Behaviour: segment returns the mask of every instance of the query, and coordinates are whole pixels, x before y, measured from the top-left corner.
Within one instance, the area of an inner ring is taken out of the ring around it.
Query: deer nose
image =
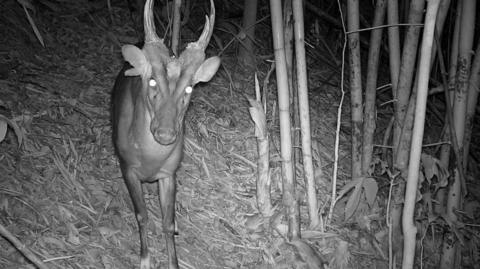
[[[174,143],[177,137],[176,133],[173,129],[169,128],[158,128],[154,131],[153,135],[156,141],[161,144],[164,145],[168,145]]]

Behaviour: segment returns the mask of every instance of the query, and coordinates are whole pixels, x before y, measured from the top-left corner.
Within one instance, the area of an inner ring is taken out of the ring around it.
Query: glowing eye
[[[193,90],[191,86],[189,86],[185,88],[185,93],[190,94]]]
[[[154,79],[150,79],[149,82],[149,86],[152,87],[156,86],[157,84],[157,83]]]

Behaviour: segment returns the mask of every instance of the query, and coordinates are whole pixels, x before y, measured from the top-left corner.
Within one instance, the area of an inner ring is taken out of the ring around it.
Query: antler
[[[196,42],[192,42],[188,44],[187,48],[193,48],[193,47],[205,50],[210,40],[213,33],[214,24],[215,20],[215,8],[213,0],[210,0],[211,6],[210,17],[206,16],[206,19],[203,31],[199,38]]]
[[[159,38],[156,33],[155,25],[153,15],[153,0],[147,0],[144,9],[144,25],[145,39],[145,43],[162,43],[163,45],[163,39]]]

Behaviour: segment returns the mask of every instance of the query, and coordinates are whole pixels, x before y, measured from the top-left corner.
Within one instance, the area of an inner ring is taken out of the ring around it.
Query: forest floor
[[[42,10],[34,16],[46,44],[45,48],[40,47],[17,1],[5,1],[3,8],[13,12],[1,21],[0,34],[8,38],[0,47],[0,56],[5,65],[0,70],[0,113],[18,124],[23,141],[20,147],[14,131],[10,130],[0,147],[0,222],[26,246],[45,261],[49,268],[135,268],[139,263],[139,241],[138,230],[130,199],[122,178],[111,140],[110,100],[113,83],[123,63],[120,51],[121,45],[137,43],[138,37],[124,1],[113,1],[111,13],[105,6],[105,1],[79,1],[70,6],[58,4]],[[254,77],[238,66],[234,51],[225,50],[221,68],[211,82],[196,87],[185,122],[186,137],[183,162],[177,173],[176,240],[180,268],[307,268],[299,246],[285,243],[284,238],[267,223],[252,224],[248,220],[257,213],[255,195],[257,146],[246,96],[254,97]],[[334,140],[340,94],[339,74],[318,66],[309,73],[313,150],[320,205],[325,213],[329,203],[334,154]],[[296,168],[299,181],[297,189],[300,202],[303,238],[326,263],[346,261],[345,268],[382,268],[386,263],[371,235],[346,223],[332,222],[326,229],[328,233],[306,229],[307,215],[302,172],[300,166]],[[269,97],[268,126],[272,141],[271,163],[272,199],[281,215],[281,180],[279,144],[278,110],[274,110],[276,93],[273,75],[267,87]],[[149,244],[154,264],[164,269],[166,262],[165,244],[162,236],[161,217],[155,184],[145,185],[149,214]],[[349,112],[347,108],[343,112],[340,136],[340,184],[348,179],[350,142]],[[6,239],[0,238],[0,268],[33,268]],[[258,61],[258,72],[261,83],[270,67],[269,61]],[[199,9],[198,25],[202,25],[208,8]],[[219,37],[206,52],[211,55],[218,51]],[[349,246],[342,257],[337,257],[340,245]],[[342,215],[342,207],[334,213]]]

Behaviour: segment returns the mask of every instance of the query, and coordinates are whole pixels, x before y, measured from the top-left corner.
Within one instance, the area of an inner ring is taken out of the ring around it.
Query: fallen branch
[[[1,224],[0,225],[0,235],[5,238],[21,253],[29,260],[40,269],[48,269],[48,268],[43,262],[40,258],[39,258],[22,243]]]

